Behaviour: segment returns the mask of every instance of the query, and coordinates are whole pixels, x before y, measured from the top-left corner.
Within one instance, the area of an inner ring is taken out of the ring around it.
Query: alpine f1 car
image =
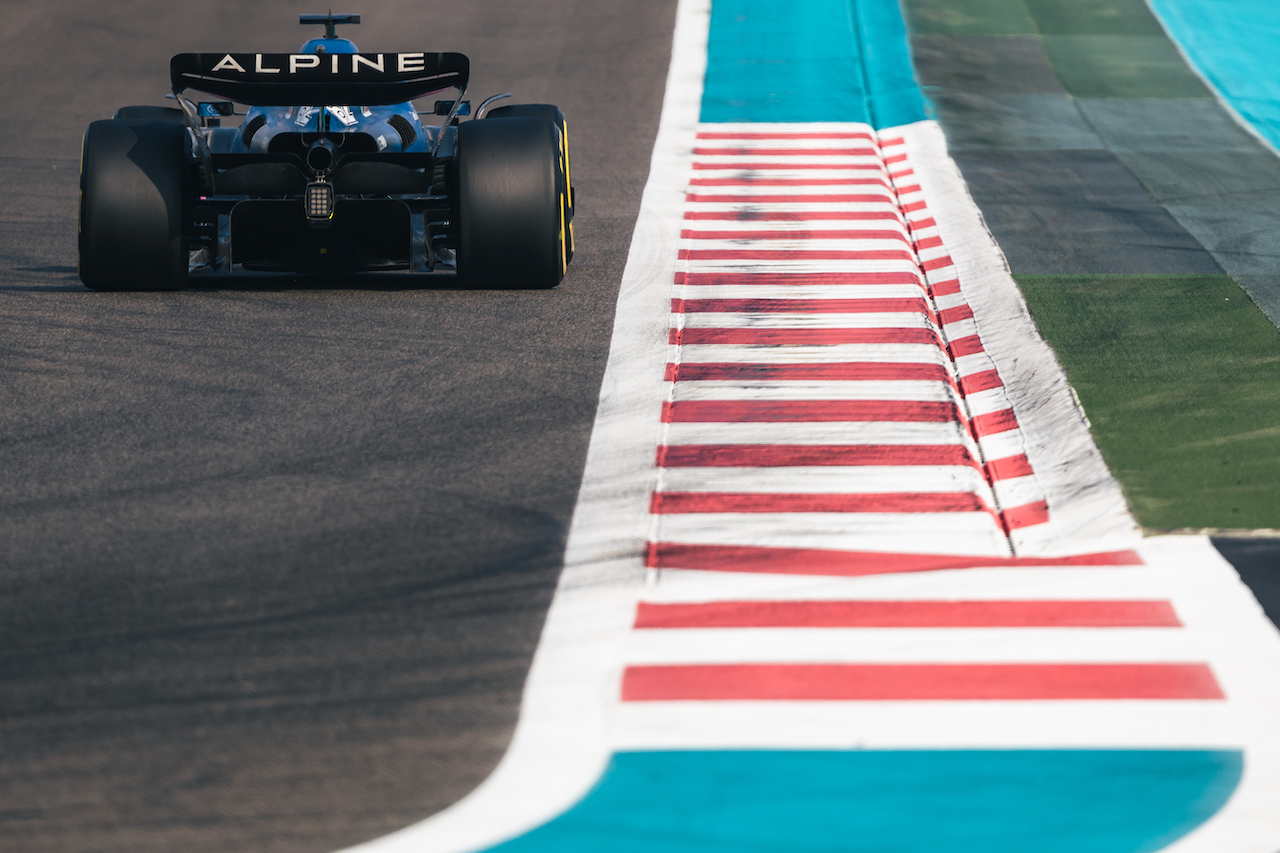
[[[324,24],[326,31],[293,54],[200,53],[174,55],[169,68],[176,107],[130,106],[90,125],[83,140],[78,268],[83,283],[95,290],[170,290],[184,287],[192,276],[254,270],[323,275],[369,271],[454,269],[468,287],[549,288],[559,284],[573,255],[573,196],[565,115],[554,105],[489,106],[508,93],[487,99],[467,122],[469,59],[460,53],[360,53],[352,41],[336,36],[336,24],[359,24],[359,15],[301,15],[302,24]],[[433,102],[442,124],[422,123],[413,100],[454,89],[457,97]],[[185,97],[193,89],[220,99],[198,103]],[[243,115],[240,126],[222,126],[223,117]]]

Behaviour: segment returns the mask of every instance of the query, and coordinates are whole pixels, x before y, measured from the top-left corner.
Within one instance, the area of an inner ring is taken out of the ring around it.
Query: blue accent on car
[[[1273,0],[1233,0],[1227,4],[1220,0],[1151,0],[1152,7],[1173,39],[1177,42],[1194,65],[1209,81],[1231,107],[1276,148],[1280,150],[1280,35],[1280,4]]]
[[[323,47],[323,53],[332,54],[353,54],[358,52],[356,45],[350,40],[343,38],[332,38],[318,37],[307,41],[298,52],[304,54],[322,52],[317,49]]]
[[[799,122],[846,121],[870,123],[879,129],[926,119],[925,100],[916,81],[909,51],[905,25],[897,0],[807,0],[801,3],[779,3],[774,0],[714,0],[701,117],[702,122]]]
[[[1242,775],[1242,753],[1233,750],[859,750],[855,751],[679,751],[625,752],[615,755],[599,784],[568,812],[518,838],[489,849],[494,853],[661,853],[865,851],[869,853],[1143,853],[1162,848],[1209,818],[1227,801]]]

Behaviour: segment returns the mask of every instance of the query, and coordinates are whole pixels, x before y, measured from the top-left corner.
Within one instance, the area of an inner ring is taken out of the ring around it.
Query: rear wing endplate
[[[469,59],[461,53],[289,54],[200,53],[175,55],[171,61],[171,81],[176,94],[189,88],[251,106],[340,105],[372,106],[398,104],[452,87],[465,90],[469,75]]]

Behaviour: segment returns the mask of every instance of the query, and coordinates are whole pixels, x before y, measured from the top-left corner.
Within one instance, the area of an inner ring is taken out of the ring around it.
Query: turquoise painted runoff
[[[799,122],[844,121],[865,122],[879,128],[906,124],[925,119],[925,102],[914,75],[903,18],[897,0],[805,0],[791,3],[774,0],[713,0],[707,67],[701,114],[702,122]]]
[[[1151,5],[1170,35],[1182,48],[1191,61],[1233,108],[1276,148],[1280,150],[1280,3],[1275,0],[1151,0]]]
[[[617,753],[600,782],[571,810],[527,834],[490,849],[490,853],[835,853],[1141,853],[1160,849],[1205,821],[1225,803],[1241,777],[1243,758],[1239,751],[1163,750],[862,750],[854,751],[679,751]]]

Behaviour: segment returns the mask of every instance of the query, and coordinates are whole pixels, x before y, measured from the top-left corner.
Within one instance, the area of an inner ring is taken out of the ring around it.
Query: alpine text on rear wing
[[[469,74],[469,59],[461,53],[404,52],[400,53],[265,54],[261,53],[208,53],[175,55],[171,61],[171,80],[175,93],[189,88],[253,106],[331,105],[384,105],[400,103],[449,88],[465,89]]]

